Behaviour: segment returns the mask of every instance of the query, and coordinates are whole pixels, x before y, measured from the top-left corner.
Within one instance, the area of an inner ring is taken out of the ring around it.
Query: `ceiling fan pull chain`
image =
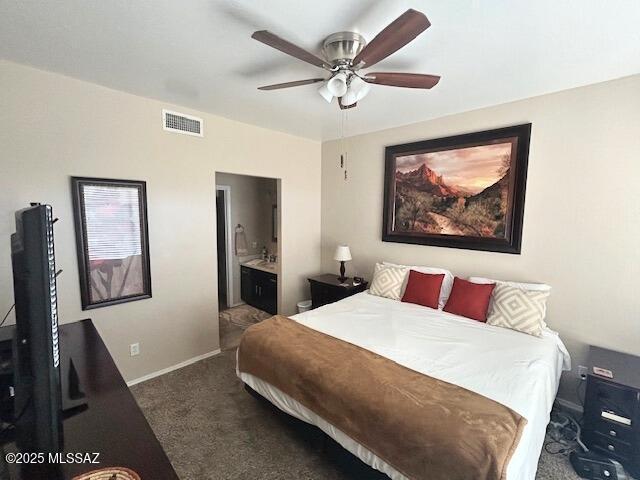
[[[349,142],[348,137],[348,110],[344,110],[344,123],[343,136],[345,145],[344,152],[344,181],[346,182],[348,179],[348,146]]]
[[[338,147],[340,154],[340,168],[343,168],[343,161],[344,163],[342,144],[342,121],[341,112],[338,112],[338,139],[339,137],[338,143]]]
[[[344,121],[344,112],[339,109],[338,113],[340,117],[339,119],[340,131],[340,139],[339,143],[340,155],[340,168],[343,169],[345,164],[344,143],[344,128],[345,130]]]

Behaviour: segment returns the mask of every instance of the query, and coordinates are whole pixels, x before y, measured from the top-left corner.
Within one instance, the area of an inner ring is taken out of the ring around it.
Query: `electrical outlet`
[[[134,344],[130,344],[130,356],[135,356],[139,355],[140,351],[140,344],[138,343],[132,343]]]
[[[588,367],[581,365],[579,365],[578,368],[578,375],[582,380],[586,380],[588,372]]]
[[[256,241],[252,241],[252,248],[255,249],[257,248],[257,243]]]

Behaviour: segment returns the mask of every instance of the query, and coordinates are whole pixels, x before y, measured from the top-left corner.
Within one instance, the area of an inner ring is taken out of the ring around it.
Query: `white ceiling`
[[[323,39],[332,32],[355,29],[369,39],[408,8],[420,9],[430,19],[432,26],[406,47],[374,67],[375,71],[399,71],[439,74],[443,80],[431,91],[374,86],[368,97],[349,113],[348,134],[364,133],[615,78],[640,72],[640,0],[324,0],[320,2],[293,0],[245,1],[197,0],[77,0],[35,1],[0,0],[0,58],[30,65],[132,93],[198,109],[245,122],[319,140],[339,137],[339,111],[335,103],[328,105],[316,92],[317,84],[270,92],[255,90],[260,85],[317,77],[323,71],[250,39],[252,31],[265,28],[317,54]]]

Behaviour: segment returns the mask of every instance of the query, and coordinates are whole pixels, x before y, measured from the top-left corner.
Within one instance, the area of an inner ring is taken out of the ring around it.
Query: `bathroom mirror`
[[[278,209],[276,204],[272,205],[272,240],[273,242],[277,242],[277,233],[278,219],[277,221]]]

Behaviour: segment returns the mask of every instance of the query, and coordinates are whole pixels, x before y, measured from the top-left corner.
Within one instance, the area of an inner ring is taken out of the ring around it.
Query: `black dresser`
[[[364,282],[358,285],[353,285],[353,278],[348,278],[343,282],[339,282],[337,274],[324,274],[314,277],[308,278],[310,285],[312,301],[312,307],[314,309],[323,305],[335,302],[364,291],[368,288],[368,283]]]
[[[618,461],[636,478],[640,478],[640,357],[620,353],[592,346],[589,353],[589,372],[585,400],[583,437],[586,444],[591,450]],[[600,375],[593,372],[594,368],[603,370]],[[609,372],[613,375],[608,379]]]
[[[91,470],[113,466],[120,466],[132,469],[144,480],[178,480],[178,477],[162,447],[121,375],[112,358],[91,320],[84,320],[59,326],[61,362],[73,359],[87,402],[86,408],[81,408],[74,414],[63,419],[63,454],[88,453],[99,453],[98,464],[85,463],[21,464],[12,463],[7,466],[10,480],[67,480]],[[0,448],[1,464],[8,453],[15,453],[19,450],[9,436]],[[11,338],[10,327],[1,327],[0,338]]]

